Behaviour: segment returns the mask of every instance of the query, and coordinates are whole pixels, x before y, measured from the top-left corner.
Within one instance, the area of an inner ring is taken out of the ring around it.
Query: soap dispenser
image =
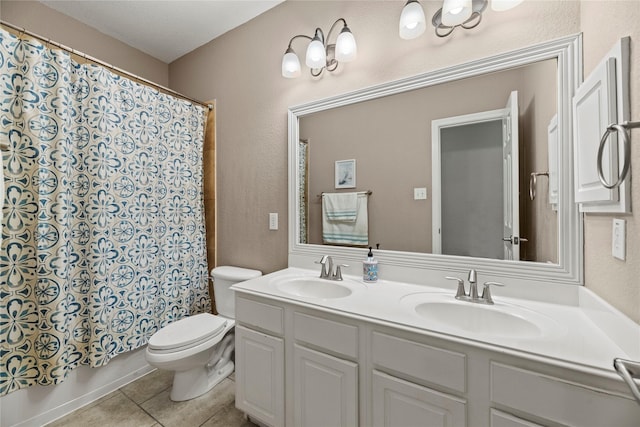
[[[378,261],[374,257],[372,251],[372,247],[369,247],[369,251],[366,259],[363,263],[363,281],[369,283],[373,283],[377,282],[378,278]]]

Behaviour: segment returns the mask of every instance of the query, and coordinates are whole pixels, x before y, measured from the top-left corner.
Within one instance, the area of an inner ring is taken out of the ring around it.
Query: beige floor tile
[[[126,396],[122,393],[118,391],[111,394],[109,398],[105,398],[100,402],[89,407],[85,407],[47,425],[47,427],[81,427],[94,426],[107,427],[111,426],[124,427],[145,427],[154,425],[157,421],[152,418]]]
[[[146,401],[163,391],[169,389],[172,385],[173,377],[174,373],[171,371],[156,369],[156,370],[133,382],[128,384],[120,389],[124,394],[136,403],[139,404]]]
[[[232,402],[216,413],[200,427],[255,427],[256,425],[244,418],[244,413],[237,409],[234,402]]]
[[[228,405],[235,401],[235,382],[225,379],[213,389],[207,393],[197,398],[181,402],[175,402],[171,401],[169,396],[170,390],[166,390],[143,403],[140,406],[160,423],[166,427],[195,427],[199,426]]]

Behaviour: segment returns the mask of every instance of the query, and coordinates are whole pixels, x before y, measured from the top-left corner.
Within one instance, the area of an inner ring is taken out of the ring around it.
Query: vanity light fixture
[[[421,35],[426,30],[426,22],[424,12],[420,4],[417,0],[408,0],[402,11],[399,23],[399,34],[401,38],[406,40],[415,38]]]
[[[458,27],[466,29],[471,29],[479,25],[482,19],[482,14],[489,4],[489,0],[443,0],[443,6],[432,16],[432,23],[435,28],[435,32],[438,37],[447,37]],[[424,19],[424,14],[421,4],[416,0],[409,0],[405,5],[402,12],[400,20],[400,37],[404,39],[410,39],[418,37],[423,33],[425,28]],[[520,4],[523,0],[491,0],[492,9],[495,11],[506,11]]]
[[[323,31],[319,28],[316,29],[313,37],[305,35],[297,35],[291,38],[282,61],[282,76],[288,78],[294,78],[300,76],[301,72],[300,62],[298,56],[292,48],[293,41],[298,38],[302,38],[311,40],[306,50],[305,63],[309,68],[312,76],[317,77],[321,75],[325,69],[331,73],[337,69],[339,62],[348,62],[354,60],[357,55],[357,47],[355,39],[353,35],[348,27],[345,19],[340,18],[334,22],[329,31],[326,38]],[[343,27],[334,44],[329,42],[332,33],[338,23],[342,23]]]

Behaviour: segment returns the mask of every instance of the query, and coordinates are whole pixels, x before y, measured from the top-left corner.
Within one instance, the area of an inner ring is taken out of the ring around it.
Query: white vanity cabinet
[[[458,394],[464,394],[466,390],[466,355],[402,338],[374,330],[371,334],[372,370],[372,425],[389,427],[425,425],[430,426],[455,427],[467,425],[466,418],[466,400],[434,389],[436,387]]]
[[[236,303],[236,317],[244,319],[241,324],[236,324],[235,330],[236,396],[236,406],[262,423],[273,426],[284,426],[285,408],[285,397],[284,392],[285,370],[284,339],[274,335],[282,335],[284,331],[283,309],[273,305],[251,300],[237,298]]]
[[[298,345],[294,343],[294,372],[293,376],[294,390],[294,426],[316,426],[320,427],[329,426],[344,427],[358,425],[358,403],[357,399],[358,367],[356,363],[348,361]]]
[[[293,371],[292,380],[294,392],[293,400],[294,426],[326,426],[345,427],[358,425],[358,365],[355,361],[358,356],[358,326],[322,317],[293,308],[291,316],[293,320]]]
[[[612,374],[609,378],[570,368],[568,364],[548,363],[542,358],[530,358],[509,350],[480,342],[434,334],[397,323],[372,319],[302,303],[236,291],[236,406],[253,419],[270,426],[363,426],[532,427],[536,426],[635,427],[640,426],[640,407],[630,395],[625,384]]]
[[[615,390],[607,389],[605,384],[593,384],[588,376],[573,378],[518,367],[493,361],[490,364],[490,390],[492,404],[532,422],[538,420],[544,425],[583,426],[602,426],[631,427],[640,425],[640,406],[632,399]],[[495,421],[496,425],[511,425]],[[494,423],[494,417],[492,413],[492,427]]]

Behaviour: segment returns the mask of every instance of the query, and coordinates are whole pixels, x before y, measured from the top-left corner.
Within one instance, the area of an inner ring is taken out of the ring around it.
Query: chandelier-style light
[[[340,18],[334,22],[329,31],[326,38],[323,32],[320,28],[316,28],[315,32],[313,37],[302,35],[293,36],[290,40],[282,60],[282,76],[288,78],[294,78],[300,76],[301,72],[301,68],[299,59],[292,47],[293,41],[298,38],[303,38],[311,41],[306,49],[305,63],[310,70],[312,76],[317,77],[321,75],[325,69],[331,73],[337,69],[339,62],[348,62],[354,60],[357,55],[357,47],[355,39],[353,35],[348,27],[345,19]],[[344,25],[334,44],[329,42],[332,33],[336,26],[340,22]]]
[[[482,19],[482,14],[489,4],[489,0],[443,0],[443,6],[432,16],[432,23],[435,28],[435,32],[438,37],[445,37],[449,35],[458,27],[466,29],[474,28],[479,25]],[[418,0],[408,0],[402,11],[399,27],[399,33],[401,38],[406,39],[411,39],[420,36],[425,30],[425,21],[423,9]],[[492,9],[496,11],[506,11],[520,4],[523,0],[491,0]]]

